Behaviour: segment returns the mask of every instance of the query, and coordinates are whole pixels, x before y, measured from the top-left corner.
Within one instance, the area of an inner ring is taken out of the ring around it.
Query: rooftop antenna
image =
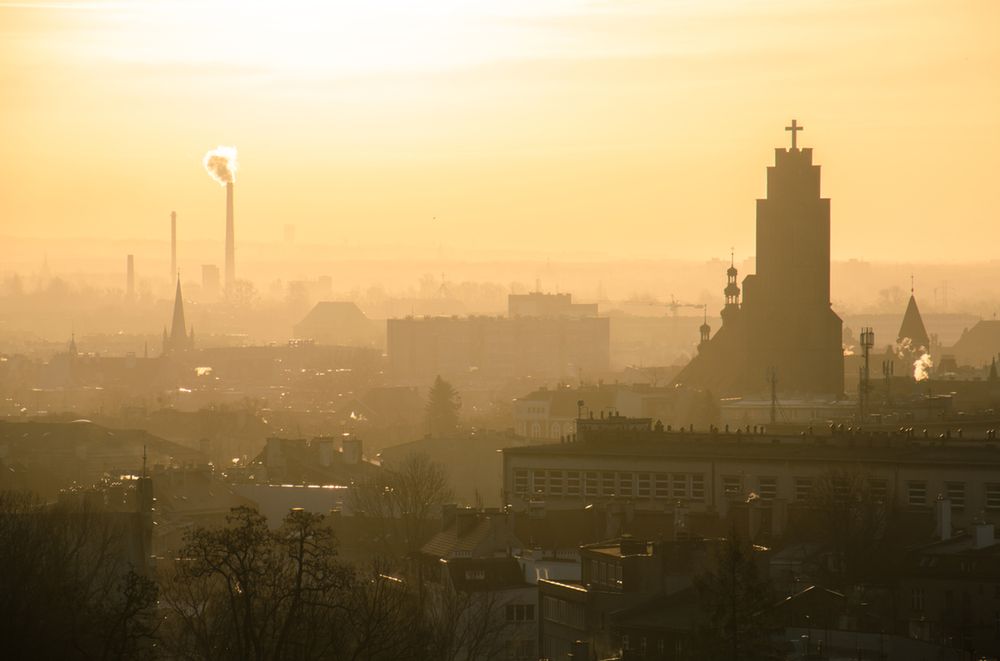
[[[869,368],[869,357],[871,348],[874,346],[874,330],[870,327],[865,327],[861,329],[860,340],[864,361],[861,370],[861,377],[859,387],[859,412],[862,422],[865,417],[868,400],[869,382],[870,373]]]
[[[147,449],[145,443],[143,446],[143,452],[142,475],[143,478],[147,477]]]

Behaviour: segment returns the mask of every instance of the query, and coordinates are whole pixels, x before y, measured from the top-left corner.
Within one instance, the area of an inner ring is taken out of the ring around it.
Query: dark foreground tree
[[[171,575],[164,577],[164,600],[169,613],[162,629],[163,645],[173,658],[206,660],[343,660],[386,661],[403,658],[426,660],[429,643],[415,593],[404,583],[375,570],[358,573],[337,560],[332,534],[321,516],[294,509],[278,530],[269,530],[265,519],[255,509],[235,508],[222,528],[199,528],[190,533]]]
[[[769,661],[782,658],[778,646],[772,639],[775,629],[770,620],[770,611],[773,601],[769,582],[760,576],[753,554],[753,546],[733,534],[717,549],[715,568],[697,578],[695,584],[703,614],[703,619],[696,633],[696,643],[702,658],[723,661]]]
[[[835,585],[847,585],[883,577],[889,568],[884,565],[885,559],[891,556],[883,552],[886,528],[891,514],[889,499],[873,489],[871,476],[864,471],[833,469],[818,477],[807,502],[810,512],[807,522],[808,536],[823,543],[831,552],[833,562],[829,564],[830,574],[827,578],[828,583]]]
[[[426,408],[427,428],[430,435],[436,437],[445,437],[455,433],[458,423],[458,412],[461,407],[459,396],[457,392],[450,383],[446,381],[439,375],[435,380],[430,391]]]
[[[381,471],[371,474],[353,486],[350,497],[351,506],[356,515],[369,518],[377,535],[380,554],[386,557],[400,557],[419,548],[428,538],[432,528],[431,520],[438,508],[452,498],[447,474],[443,466],[434,462],[426,454],[412,453],[397,462],[384,463]]]
[[[154,650],[156,584],[140,573],[145,567],[133,567],[129,544],[138,522],[133,514],[96,511],[85,507],[47,506],[25,493],[0,492],[0,631],[3,659],[79,658],[90,659],[147,659]]]

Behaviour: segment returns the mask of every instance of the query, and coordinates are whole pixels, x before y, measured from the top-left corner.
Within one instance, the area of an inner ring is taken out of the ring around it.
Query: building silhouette
[[[192,326],[189,334],[186,327],[180,279],[178,275],[177,280],[172,320],[169,335],[165,327],[163,333],[163,355],[175,354],[192,349],[194,340],[194,331]]]
[[[905,345],[915,351],[921,348],[928,351],[931,346],[931,341],[926,329],[911,287],[911,293],[897,339],[897,343]]]
[[[757,273],[744,277],[742,289],[737,285],[737,270],[733,264],[728,268],[721,328],[709,339],[704,338],[708,329],[703,328],[698,354],[678,375],[676,382],[711,390],[715,395],[726,396],[758,393],[770,389],[769,380],[774,378],[779,392],[799,396],[838,396],[844,391],[842,321],[830,307],[830,200],[820,195],[820,166],[812,164],[812,148],[798,148],[795,135],[802,128],[792,121],[792,147],[775,149],[775,164],[767,168],[767,198],[757,200],[756,241]]]

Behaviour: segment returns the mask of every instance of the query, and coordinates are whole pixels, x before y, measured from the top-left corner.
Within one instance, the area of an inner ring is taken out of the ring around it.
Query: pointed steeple
[[[171,328],[169,336],[169,349],[173,351],[181,351],[187,349],[187,336],[180,279],[178,275],[176,289],[174,307]]]
[[[898,335],[897,342],[902,342],[904,338],[910,338],[910,344],[914,350],[924,347],[926,349],[930,349],[930,340],[925,327],[914,296],[911,288],[911,294]]]
[[[69,344],[68,351],[69,355],[75,357],[78,353],[77,346],[75,340],[75,332],[71,334],[71,339]]]
[[[707,306],[703,306],[703,313],[704,317],[703,324],[699,327],[700,337],[700,341],[698,346],[699,350],[709,341],[711,332],[710,326],[707,322]]]

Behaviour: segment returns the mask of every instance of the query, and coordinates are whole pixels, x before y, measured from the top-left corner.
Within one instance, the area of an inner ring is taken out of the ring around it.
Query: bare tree
[[[214,529],[199,528],[190,533],[170,581],[165,587],[165,600],[171,611],[169,638],[166,643],[173,653],[188,658],[276,659],[285,658],[321,658],[330,646],[324,621],[343,605],[343,592],[349,584],[350,573],[336,561],[331,531],[321,524],[323,517],[298,510],[292,511],[278,531],[269,531],[265,518],[255,510],[243,507],[232,510],[225,527]]]
[[[436,509],[451,499],[452,495],[445,469],[424,454],[413,453],[408,455],[396,464],[384,464],[382,470],[355,484],[351,491],[350,502],[355,515],[371,518],[376,527],[386,554],[397,557],[418,549],[431,533],[431,518]]]
[[[513,625],[506,620],[504,609],[505,603],[499,590],[458,591],[446,586],[435,586],[426,605],[426,614],[431,635],[432,658],[448,661],[491,661],[503,657],[507,651],[507,645]]]
[[[770,583],[760,575],[753,554],[753,546],[733,533],[717,550],[714,568],[696,578],[695,583],[704,619],[697,628],[695,640],[701,658],[724,659],[731,661],[769,661],[783,658],[771,636],[775,630],[769,614],[772,602]]]
[[[891,512],[887,503],[873,491],[871,475],[861,470],[833,469],[823,474],[815,482],[808,502],[813,537],[830,547],[833,558],[831,578],[836,582],[853,583],[872,576],[881,555],[878,551],[883,541],[886,528]]]
[[[29,494],[2,492],[0,496],[0,596],[0,633],[4,641],[4,658],[57,658],[130,659],[150,656],[156,626],[153,610],[157,596],[156,585],[132,563],[128,542],[138,522],[133,514],[98,512],[86,507],[54,507],[44,505]]]

